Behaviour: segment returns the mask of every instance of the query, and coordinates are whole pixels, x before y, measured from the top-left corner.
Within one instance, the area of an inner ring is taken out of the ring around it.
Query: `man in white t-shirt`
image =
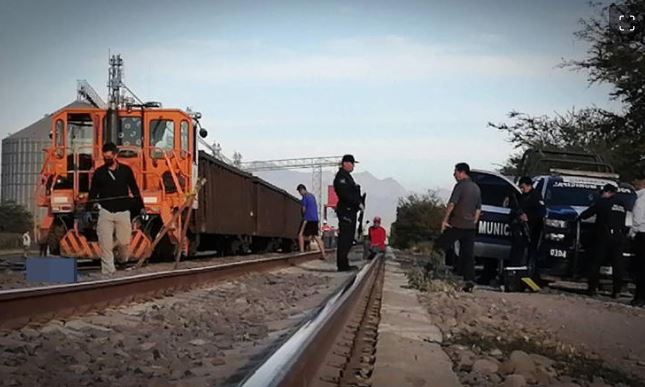
[[[28,253],[31,246],[31,238],[28,230],[22,236],[23,254],[23,258],[27,258]]]

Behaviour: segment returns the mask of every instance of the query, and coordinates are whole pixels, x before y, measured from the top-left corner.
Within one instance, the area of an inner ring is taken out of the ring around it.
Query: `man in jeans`
[[[128,258],[128,249],[132,232],[130,216],[130,212],[133,208],[133,198],[137,204],[138,209],[143,209],[143,201],[133,173],[130,167],[117,161],[118,148],[112,143],[106,143],[102,148],[104,164],[95,170],[89,194],[87,207],[88,211],[98,207],[99,215],[97,226],[97,234],[101,252],[101,261],[102,273],[110,274],[115,272],[113,248],[115,240],[119,251],[119,260],[125,262]]]
[[[451,195],[441,227],[442,234],[437,241],[437,247],[445,252],[454,246],[455,241],[459,241],[459,256],[457,260],[457,272],[463,276],[466,283],[463,290],[470,292],[474,286],[474,239],[476,231],[476,226],[481,213],[481,193],[479,187],[471,180],[469,164],[459,162],[455,167],[453,175],[457,181]]]

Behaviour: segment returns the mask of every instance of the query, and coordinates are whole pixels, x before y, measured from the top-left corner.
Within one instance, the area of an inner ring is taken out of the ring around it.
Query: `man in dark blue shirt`
[[[305,238],[313,238],[317,244],[321,252],[321,259],[325,261],[325,251],[323,242],[319,235],[319,224],[318,209],[315,196],[307,191],[305,185],[301,184],[296,187],[302,198],[301,202],[302,206],[303,219],[298,236],[300,252],[304,252],[304,246]]]

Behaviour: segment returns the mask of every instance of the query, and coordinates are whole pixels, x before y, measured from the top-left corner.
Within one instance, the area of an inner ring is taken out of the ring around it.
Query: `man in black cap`
[[[538,244],[543,226],[543,218],[545,214],[545,205],[541,193],[533,188],[533,182],[530,177],[526,176],[519,180],[519,188],[522,193],[517,200],[516,207],[513,212],[516,212],[516,217],[513,229],[513,242],[511,250],[511,264],[515,266],[523,266],[527,264],[525,257],[525,251],[528,244],[528,252],[527,256],[529,267],[534,268]]]
[[[343,156],[340,168],[335,177],[333,184],[338,200],[336,211],[339,222],[339,232],[337,246],[337,267],[339,271],[347,271],[355,269],[357,267],[349,265],[348,254],[351,249],[356,230],[357,214],[358,210],[363,208],[361,201],[360,187],[354,181],[351,175],[356,162],[353,155],[348,154]]]
[[[599,278],[599,269],[608,254],[612,259],[613,283],[612,297],[616,298],[621,292],[623,284],[623,252],[625,240],[626,222],[626,207],[622,199],[616,196],[618,186],[611,184],[606,184],[602,189],[600,199],[580,215],[578,219],[587,219],[595,215],[595,220],[593,234],[594,245],[590,270],[588,278],[588,293],[593,296],[597,293]]]

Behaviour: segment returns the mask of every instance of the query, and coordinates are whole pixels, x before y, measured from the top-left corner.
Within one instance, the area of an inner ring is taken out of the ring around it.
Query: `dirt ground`
[[[224,385],[235,384],[253,367],[302,320],[306,313],[316,307],[343,283],[350,273],[337,273],[331,259],[325,262],[316,260],[282,270],[263,273],[249,274],[234,280],[218,283],[210,287],[176,294],[162,299],[107,310],[76,318],[52,321],[44,325],[26,327],[20,330],[0,331],[0,385],[15,386],[77,386],[81,385],[108,386]]]
[[[420,299],[427,307],[431,317],[444,333],[446,351],[453,360],[462,383],[475,386],[521,386],[527,384],[554,386],[620,386],[645,385],[645,309],[632,307],[619,303],[570,294],[503,293],[489,290],[475,290],[472,294],[454,291],[449,285],[442,290],[420,293]]]

